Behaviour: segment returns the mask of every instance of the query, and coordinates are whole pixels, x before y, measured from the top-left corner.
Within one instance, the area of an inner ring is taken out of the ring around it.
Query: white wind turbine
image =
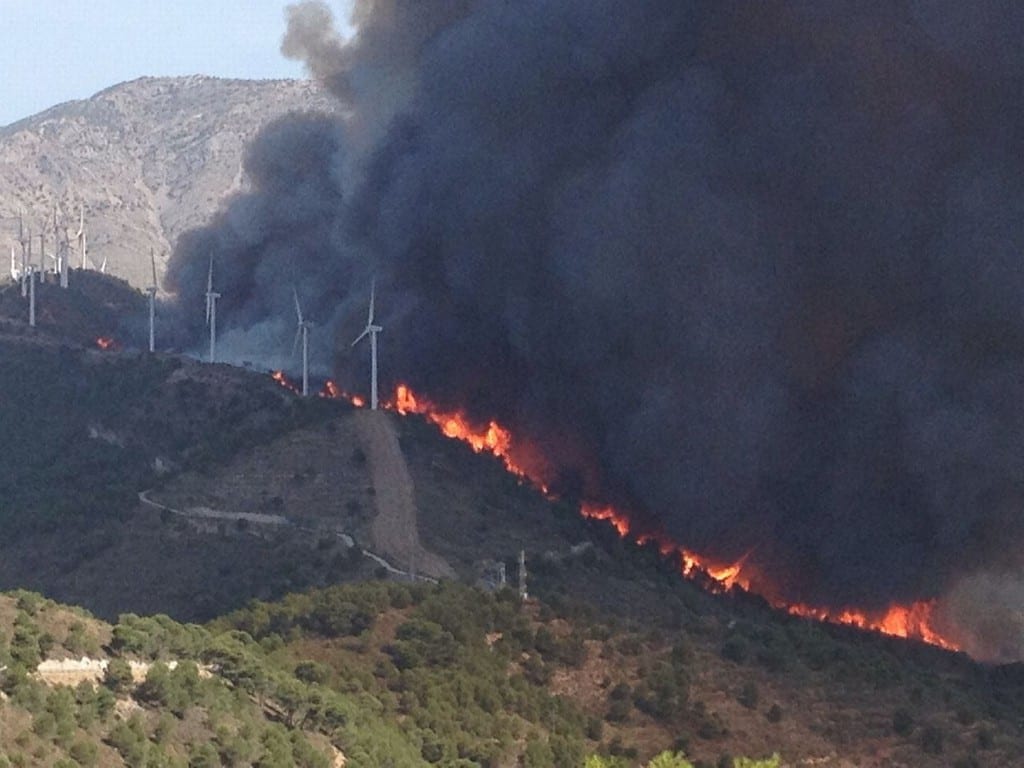
[[[30,264],[28,267],[28,279],[29,311],[29,324],[31,328],[36,328],[36,290],[34,269],[34,265]]]
[[[158,290],[157,277],[155,263],[155,257],[152,247],[151,249],[152,284],[145,290],[149,297],[149,350],[152,354],[155,350],[155,309],[156,295]]]
[[[30,234],[26,236],[24,225],[24,215],[22,212],[19,216],[19,241],[21,245],[21,268],[20,272],[21,288],[21,294],[23,298],[27,296],[28,287],[27,282],[28,265],[30,260],[31,244],[32,238]]]
[[[58,211],[55,205],[54,212],[54,228],[56,268],[58,272],[60,285],[62,289],[67,289],[69,285],[69,271],[67,229],[63,228],[63,239],[61,236],[61,230],[58,225]]]
[[[302,396],[307,398],[309,390],[308,384],[309,382],[308,350],[309,332],[313,325],[311,322],[304,320],[299,299],[297,294],[297,290],[293,288],[293,293],[298,324],[292,353],[293,357],[301,337],[302,351]]]
[[[28,295],[29,285],[29,278],[32,273],[32,249],[33,237],[30,232],[27,238],[27,250],[23,264],[24,268],[24,272],[22,278],[22,293],[23,297]]]
[[[213,291],[213,259],[211,255],[208,276],[208,282],[206,296],[206,322],[210,329],[209,354],[209,362],[213,363],[215,359],[216,331],[216,302],[221,296],[221,294]]]
[[[89,264],[87,253],[87,244],[84,223],[84,203],[80,208],[80,225],[78,231],[75,235],[81,257],[81,269],[86,270]]]
[[[369,336],[371,349],[371,388],[370,407],[372,411],[378,409],[378,370],[377,347],[377,334],[384,329],[380,326],[374,324],[375,280],[371,286],[371,294],[367,324],[364,330],[352,343],[352,347],[356,346],[364,337]]]
[[[46,261],[45,248],[45,225],[39,236],[40,241],[39,264],[39,279],[41,283],[44,280],[46,269],[45,265]]]

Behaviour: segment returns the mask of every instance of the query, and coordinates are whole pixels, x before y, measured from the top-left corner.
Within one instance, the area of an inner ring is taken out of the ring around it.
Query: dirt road
[[[455,575],[450,565],[441,557],[424,549],[419,540],[412,480],[390,415],[381,411],[360,410],[354,415],[359,436],[366,456],[375,493],[374,498],[376,513],[372,526],[374,548],[411,573],[450,578]]]

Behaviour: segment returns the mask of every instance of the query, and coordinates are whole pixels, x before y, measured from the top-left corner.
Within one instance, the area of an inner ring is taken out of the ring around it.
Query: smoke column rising
[[[339,116],[294,115],[267,128],[247,153],[253,191],[232,200],[210,225],[181,239],[169,273],[187,317],[199,320],[209,253],[225,277],[219,318],[240,334],[286,313],[293,281],[316,319],[338,334],[335,366],[344,386],[362,390],[367,362],[347,348],[364,320],[370,274],[376,275],[382,325],[382,375],[482,417],[494,417],[543,445],[565,488],[621,503],[698,552],[727,561],[751,551],[750,562],[786,600],[867,607],[967,590],[1003,572],[1019,573],[1024,526],[1024,109],[1024,6],[1010,0],[904,0],[885,4],[642,0],[363,0],[355,4],[356,37],[345,41],[332,31],[330,9],[313,1],[290,7],[285,53],[299,58],[339,98]],[[199,337],[199,326],[182,324],[183,339]]]

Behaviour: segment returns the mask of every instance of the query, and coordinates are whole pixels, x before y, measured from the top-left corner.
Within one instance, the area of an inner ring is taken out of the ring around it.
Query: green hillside
[[[1019,765],[1021,743],[1019,717],[1024,691],[1019,675],[981,670],[962,660],[941,660],[905,646],[838,637],[806,622],[759,622],[752,616],[723,625],[677,607],[677,626],[637,625],[585,608],[521,600],[511,591],[487,592],[451,583],[436,585],[370,582],[306,592],[272,603],[257,602],[204,626],[127,614],[111,627],[79,609],[66,609],[29,592],[0,597],[0,765],[259,766],[330,766],[343,754],[348,766],[523,766],[543,768],[589,765],[638,766],[666,751],[687,755],[694,766],[732,766],[742,754],[769,760],[778,751],[781,765],[864,765],[884,754],[893,766]],[[96,679],[61,678],[61,672],[34,672],[40,660],[84,657],[107,663]],[[665,756],[656,765],[684,765]]]

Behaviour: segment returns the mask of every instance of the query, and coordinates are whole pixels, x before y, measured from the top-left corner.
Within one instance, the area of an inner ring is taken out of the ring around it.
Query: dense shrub
[[[914,724],[914,719],[906,709],[898,709],[893,713],[892,724],[892,728],[894,733],[900,736],[908,737],[913,730]]]

